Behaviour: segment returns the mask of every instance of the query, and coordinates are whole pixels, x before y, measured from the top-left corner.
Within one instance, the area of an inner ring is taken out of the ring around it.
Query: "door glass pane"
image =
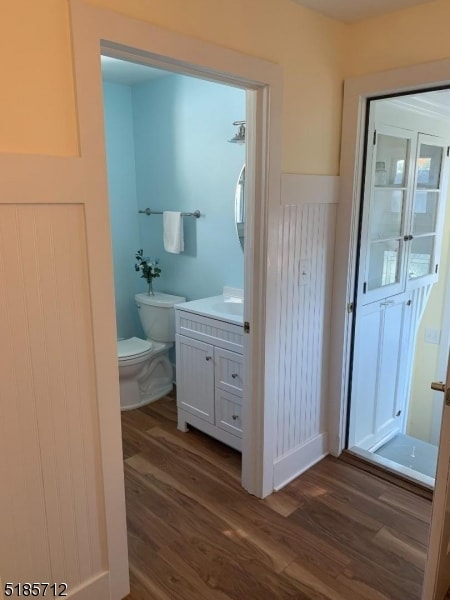
[[[374,242],[370,244],[369,257],[368,290],[375,289],[398,282],[400,240],[391,240],[383,242]]]
[[[421,143],[419,156],[417,160],[417,188],[439,189],[440,185],[440,180],[443,148],[438,146],[433,146]]]
[[[375,189],[373,195],[370,210],[370,240],[379,240],[394,237],[399,237],[401,233],[402,217],[403,212],[404,194],[403,190]]]
[[[377,146],[375,172],[375,186],[395,186],[404,187],[407,169],[407,164],[409,148],[409,140],[383,134],[379,134],[377,138]]]
[[[415,238],[411,243],[411,248],[408,269],[408,275],[409,279],[413,279],[430,274],[434,268],[432,262],[435,239],[435,236],[425,236],[423,237]]]
[[[419,234],[426,233],[433,233],[436,228],[436,221],[439,196],[439,192],[420,191],[416,191],[414,201],[413,226],[413,233]]]

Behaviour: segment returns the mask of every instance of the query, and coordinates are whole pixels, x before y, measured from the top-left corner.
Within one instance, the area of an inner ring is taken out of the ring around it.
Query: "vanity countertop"
[[[181,303],[175,305],[175,309],[178,309],[227,322],[239,325],[243,325],[243,301],[239,298],[232,298],[221,295]]]

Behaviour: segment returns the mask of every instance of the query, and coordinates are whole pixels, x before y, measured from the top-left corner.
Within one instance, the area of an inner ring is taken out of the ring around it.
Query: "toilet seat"
[[[152,347],[152,342],[135,337],[125,339],[117,342],[118,353],[118,357],[119,361],[123,361],[135,359],[137,357],[142,356],[147,354],[151,351]]]

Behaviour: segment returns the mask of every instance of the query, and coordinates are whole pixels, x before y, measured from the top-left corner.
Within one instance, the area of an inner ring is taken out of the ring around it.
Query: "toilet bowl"
[[[121,410],[130,410],[144,405],[162,397],[172,390],[173,369],[166,352],[172,344],[152,342],[134,337],[118,342],[119,377],[120,388]]]
[[[147,336],[147,340],[134,337],[118,341],[118,357],[121,410],[131,410],[152,402],[170,393],[173,387],[173,368],[169,358],[169,349],[173,346],[174,336],[174,304],[185,301],[185,298],[156,292],[153,297],[145,294],[136,294],[135,299],[143,329]]]

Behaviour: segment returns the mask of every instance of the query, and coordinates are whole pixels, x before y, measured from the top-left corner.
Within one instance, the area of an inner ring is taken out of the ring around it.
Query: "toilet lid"
[[[118,347],[118,358],[125,358],[141,354],[150,350],[152,346],[152,342],[135,337],[127,339],[118,341],[117,345]]]

